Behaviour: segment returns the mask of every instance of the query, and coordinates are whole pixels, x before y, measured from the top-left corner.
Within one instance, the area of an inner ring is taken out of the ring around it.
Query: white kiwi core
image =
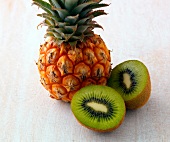
[[[128,88],[130,88],[132,83],[130,77],[131,76],[127,73],[124,73],[123,76],[123,83],[125,84],[126,88],[130,89]]]
[[[95,102],[88,102],[87,105],[88,106],[95,110],[95,111],[99,111],[107,113],[108,109],[104,104],[100,104]]]

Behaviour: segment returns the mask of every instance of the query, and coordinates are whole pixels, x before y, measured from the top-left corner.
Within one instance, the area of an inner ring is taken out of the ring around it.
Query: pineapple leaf
[[[70,33],[75,33],[75,32],[77,29],[77,25],[73,26],[66,26],[64,27],[68,34],[69,33],[72,34]]]
[[[94,0],[99,3],[103,0]]]
[[[59,0],[60,2],[64,4],[65,2],[65,0]]]
[[[91,10],[92,12],[92,9],[85,9],[87,10],[83,10],[80,14],[80,18],[82,18],[86,16]]]
[[[95,28],[91,27],[88,27],[84,33],[85,34],[89,34],[87,33],[93,32],[91,31]]]
[[[65,6],[68,11],[70,11],[75,7],[77,6],[78,0],[65,0]]]
[[[59,34],[55,32],[53,32],[53,35],[58,39],[62,39],[62,36]]]
[[[110,6],[108,4],[104,4],[95,3],[93,4],[92,4],[86,8],[90,9],[94,9],[103,7]]]
[[[49,32],[45,34],[44,37],[44,38],[51,37],[51,36],[54,37],[54,34]]]
[[[64,29],[62,28],[49,28],[48,30],[47,28],[47,33],[51,33],[58,39],[65,39],[66,42],[72,37],[74,33],[68,34],[63,34],[66,33],[66,32],[63,33]]]
[[[94,18],[93,17],[93,15],[91,15],[87,17],[79,20],[77,23],[79,25],[85,24],[87,20]]]
[[[55,7],[57,8],[61,8],[61,7],[58,2],[57,0],[49,0],[50,4]]]
[[[56,15],[54,11],[51,9],[51,5],[48,3],[44,1],[40,0],[33,0],[33,4],[34,4],[41,8],[48,13],[54,15]]]
[[[74,49],[76,48],[77,42],[78,41],[71,41],[73,42],[69,42],[70,46]]]
[[[47,18],[43,21],[43,25],[46,26],[51,27],[49,26],[54,26],[55,25],[53,21],[51,19],[47,19]]]
[[[108,14],[103,11],[105,10],[98,10],[96,11],[90,12],[89,15],[93,15],[93,17],[95,17],[103,15],[107,15]]]
[[[86,34],[84,34],[85,37],[89,37],[94,35],[94,32],[92,31],[90,32],[89,32]]]
[[[101,4],[96,3],[92,4],[84,9],[80,14],[80,16],[81,18],[86,16],[87,14],[93,10],[93,9],[102,7],[109,6],[108,4]]]
[[[87,2],[79,5],[76,7],[71,11],[71,15],[75,15],[81,12],[85,7],[89,7],[91,5],[95,3],[96,2],[90,1],[92,2]]]
[[[95,1],[93,2],[99,3],[103,0],[86,0],[86,2]]]
[[[54,30],[52,29],[48,29],[46,30],[47,34],[52,34],[58,39],[62,39],[62,36]]]
[[[72,36],[70,39],[71,42],[76,41],[80,41],[80,37],[76,36]]]
[[[69,14],[69,12],[65,9],[58,8],[52,7],[52,9],[57,11],[60,17],[60,18],[65,19],[65,16],[66,18]]]
[[[58,3],[61,7],[63,10],[65,7],[65,0],[57,0]]]
[[[69,25],[69,23],[63,22],[65,23],[61,22],[58,22],[58,27],[63,28],[64,28],[64,27]]]
[[[54,38],[58,44],[59,45],[63,43],[64,44],[70,44],[70,45],[73,49],[76,48],[77,43],[85,41],[89,36],[93,36],[94,34],[93,29],[96,28],[101,28],[103,29],[101,25],[100,25],[94,21],[92,19],[101,15],[106,15],[106,13],[102,10],[92,10],[94,9],[102,7],[108,6],[108,4],[99,3],[103,0],[48,0],[48,2],[45,1],[47,0],[33,0],[33,4],[34,4],[43,9],[46,12],[36,15],[46,19],[39,25],[42,26],[48,26],[47,30],[46,31],[45,38],[50,36],[54,37]]]
[[[66,41],[62,39],[56,39],[56,40],[58,44],[59,45],[60,45],[64,42]]]
[[[72,34],[65,34],[64,37],[65,38],[65,42],[66,42],[74,35]]]
[[[71,25],[75,24],[79,17],[79,14],[75,15],[77,16],[67,16],[64,20],[65,22],[69,22]]]
[[[47,13],[41,13],[43,14],[38,14],[36,15],[44,18],[48,18],[52,19],[56,22],[61,21],[61,18],[57,17],[58,16],[53,16]]]
[[[79,0],[78,4],[81,4],[85,2],[87,0]]]
[[[97,24],[88,24],[89,27],[95,28],[99,28],[103,29],[103,27],[101,25]]]
[[[82,34],[79,36],[73,36],[69,39],[72,41],[74,41],[78,40],[82,42],[84,38],[84,35]]]
[[[88,27],[89,29],[89,25],[83,25],[79,26],[76,32],[76,35],[80,35],[80,34],[84,33],[84,30],[85,32]]]
[[[60,33],[62,35],[63,33],[63,36],[65,32],[66,32],[64,28],[52,28],[55,32]]]

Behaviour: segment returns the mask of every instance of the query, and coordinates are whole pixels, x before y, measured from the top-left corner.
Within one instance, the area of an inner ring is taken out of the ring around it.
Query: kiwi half
[[[148,100],[150,96],[151,91],[151,87],[150,76],[147,68],[141,61],[135,60],[128,60],[118,65],[111,71],[111,75],[109,79],[108,80],[108,86],[109,86],[115,89],[123,98],[128,109],[136,109],[142,107]]]
[[[119,94],[113,89],[109,87],[100,85],[91,85],[83,88],[78,91],[73,97],[71,103],[71,109],[74,115],[79,122],[84,126],[90,129],[101,132],[106,132],[111,131],[119,127],[122,122],[123,122],[126,110],[124,101],[121,96],[120,94]]]

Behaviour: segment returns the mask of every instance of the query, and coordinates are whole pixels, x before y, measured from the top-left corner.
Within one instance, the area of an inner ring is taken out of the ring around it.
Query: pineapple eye
[[[104,69],[103,65],[99,64],[97,64],[93,67],[92,71],[92,75],[94,78],[98,78],[99,79],[103,76],[105,75],[104,70]]]
[[[58,60],[59,56],[59,49],[58,51],[55,47],[54,49],[51,49],[47,51],[46,60],[48,63],[49,64],[54,64],[57,58]]]
[[[37,64],[40,71],[44,71],[45,69],[45,56],[46,55],[42,54],[40,56]]]
[[[65,55],[62,55],[64,56],[60,57],[57,63],[58,68],[61,74],[61,76],[63,76],[69,73],[72,73],[73,71],[73,65],[69,58]]]
[[[97,69],[97,76],[99,79],[102,75],[102,73],[101,69]]]
[[[76,77],[77,77],[81,80],[83,81],[84,80],[89,77],[90,77],[91,72],[90,67],[83,63],[79,63],[79,64],[75,66],[74,72]]]
[[[56,66],[55,65],[51,65],[47,67],[46,72],[47,76],[51,83],[61,83],[61,80],[60,73]]]
[[[84,62],[89,65],[92,66],[97,62],[97,60],[95,56],[94,51],[88,48],[87,47],[84,51]]]
[[[66,88],[68,92],[76,90],[78,90],[79,86],[80,88],[80,83],[78,79],[77,77],[76,79],[76,77],[72,75],[69,75],[63,78],[63,82],[62,82],[64,87]]]
[[[54,96],[58,99],[61,99],[67,95],[67,91],[63,86],[58,84],[54,84],[53,86],[52,84],[52,92]]]

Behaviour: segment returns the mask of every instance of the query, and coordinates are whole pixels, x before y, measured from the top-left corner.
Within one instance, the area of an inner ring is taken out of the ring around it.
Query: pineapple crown
[[[42,0],[33,0],[33,5],[36,5],[41,8],[46,12],[44,13],[36,15],[45,18],[45,20],[40,24],[38,25],[44,26],[48,26],[45,36],[45,38],[51,36],[56,40],[59,45],[64,42],[69,43],[72,47],[76,45],[78,41],[84,42],[82,41],[84,41],[86,37],[92,36],[94,35],[93,30],[95,28],[102,28],[102,26],[97,23],[97,22],[92,19],[101,15],[106,15],[106,13],[102,10],[94,10],[94,9],[103,7],[108,6],[108,4],[100,3],[103,0],[47,0],[50,2],[46,2]]]

